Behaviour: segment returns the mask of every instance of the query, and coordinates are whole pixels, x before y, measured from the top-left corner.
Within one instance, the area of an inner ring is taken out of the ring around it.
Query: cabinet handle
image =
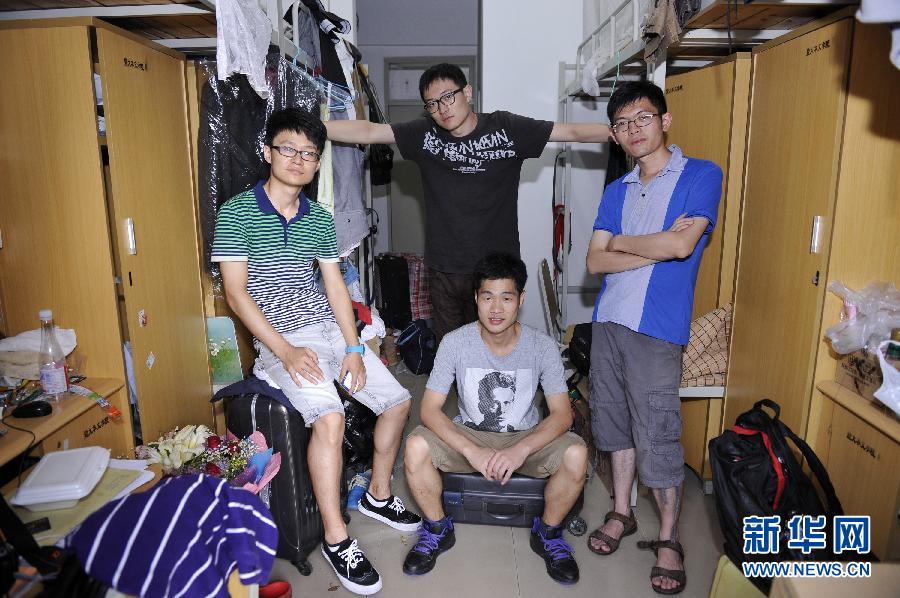
[[[136,255],[137,253],[136,241],[133,218],[125,218],[124,224],[125,222],[126,246],[127,250],[130,255]]]
[[[818,215],[813,217],[812,223],[810,245],[810,253],[815,254],[819,253],[821,246],[821,238],[822,228],[824,217]]]

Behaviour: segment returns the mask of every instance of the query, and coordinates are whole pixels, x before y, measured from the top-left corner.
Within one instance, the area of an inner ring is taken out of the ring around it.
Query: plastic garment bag
[[[243,2],[239,0],[217,0],[216,5],[217,45],[216,59],[218,79],[223,80],[236,73],[241,73],[246,75],[252,88],[263,98],[267,98],[270,92],[265,79],[265,56],[271,37],[272,24],[256,2]]]

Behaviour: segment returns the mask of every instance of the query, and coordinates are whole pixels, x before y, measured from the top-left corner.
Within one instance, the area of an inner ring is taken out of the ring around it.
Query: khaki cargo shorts
[[[529,456],[515,473],[536,478],[545,478],[554,474],[560,467],[566,450],[571,446],[585,444],[581,437],[571,432],[565,432],[538,451]],[[452,448],[444,442],[432,431],[420,425],[411,432],[409,436],[419,436],[425,439],[429,446],[433,465],[440,471],[459,473],[468,473],[476,471],[463,455]],[[527,430],[514,432],[490,432],[473,429],[455,422],[456,430],[479,446],[500,450],[511,447],[523,438],[534,432],[536,427]]]

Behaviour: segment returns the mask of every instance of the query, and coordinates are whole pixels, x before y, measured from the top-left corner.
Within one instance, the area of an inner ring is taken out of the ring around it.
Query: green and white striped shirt
[[[255,187],[231,198],[220,209],[217,218],[211,260],[215,262],[230,261],[246,261],[248,272],[247,290],[274,329],[280,333],[288,333],[313,324],[335,320],[326,298],[314,284],[312,267],[313,259],[322,262],[338,262],[334,221],[327,211],[301,194],[298,213],[288,222],[273,206],[260,181]]]

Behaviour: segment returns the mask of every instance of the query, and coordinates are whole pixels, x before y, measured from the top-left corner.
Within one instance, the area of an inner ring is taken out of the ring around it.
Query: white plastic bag
[[[891,340],[885,340],[879,345],[877,354],[881,367],[883,382],[882,386],[874,392],[874,396],[880,401],[889,407],[900,417],[900,371],[891,364],[886,361],[885,356],[890,343],[899,344]]]
[[[900,327],[900,292],[893,283],[879,282],[872,283],[860,291],[854,291],[838,281],[834,281],[829,284],[828,289],[843,299],[846,318],[828,329],[825,333],[836,353],[845,354],[864,348],[873,347],[890,336],[892,329]]]
[[[251,86],[263,99],[267,98],[270,92],[265,77],[265,60],[272,33],[272,24],[256,2],[243,2],[239,0],[217,0],[216,5],[217,43],[217,79],[224,80],[234,73],[241,73],[246,75]]]

